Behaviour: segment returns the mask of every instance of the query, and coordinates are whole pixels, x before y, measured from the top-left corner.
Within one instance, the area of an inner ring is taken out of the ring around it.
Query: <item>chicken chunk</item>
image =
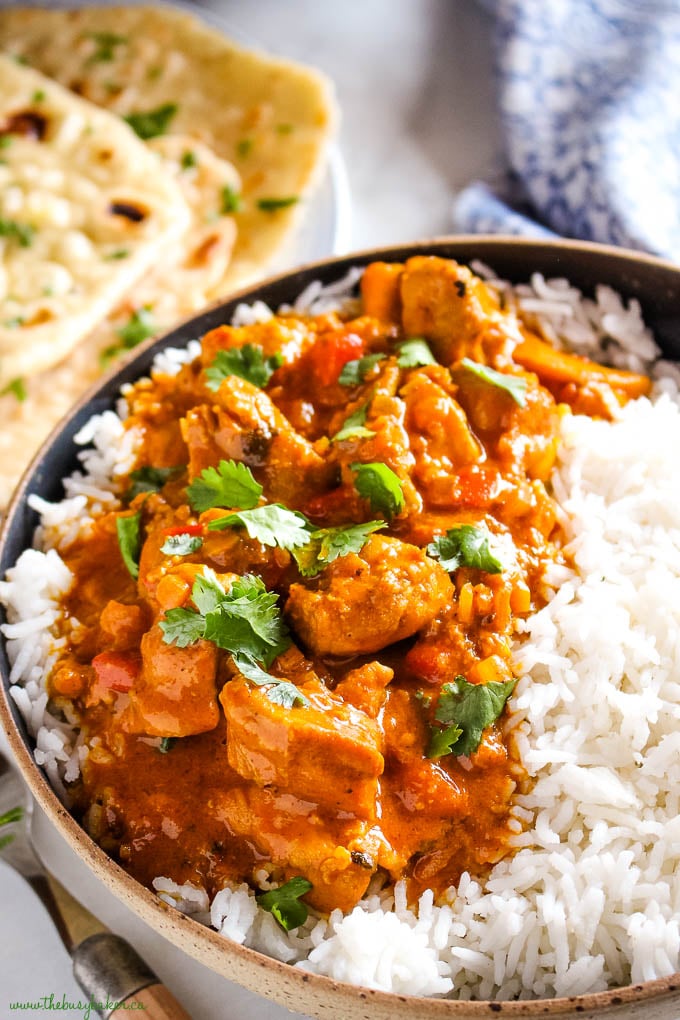
[[[319,813],[316,802],[302,800],[289,793],[282,793],[277,790],[250,785],[218,793],[211,804],[211,811],[234,835],[246,837],[275,868],[283,869],[287,877],[301,875],[312,883],[313,887],[304,900],[324,913],[337,908],[349,912],[364,894],[377,865],[384,841],[380,833],[370,823],[352,818],[327,818]]]
[[[407,261],[400,282],[403,327],[406,335],[424,337],[430,342],[439,361],[447,365],[465,356],[483,362],[488,360],[488,342],[501,349],[506,348],[508,338],[502,330],[491,331],[495,312],[496,326],[501,324],[496,301],[484,283],[466,268],[453,261],[431,256],[416,256]],[[510,350],[521,338],[518,332],[510,344]]]
[[[229,765],[239,774],[260,786],[273,786],[337,811],[343,811],[371,821],[375,819],[378,777],[382,774],[384,763],[381,751],[381,731],[375,722],[359,709],[335,696],[319,680],[307,682],[302,689],[309,704],[287,708],[271,701],[265,690],[252,685],[239,675],[224,685],[219,697],[227,720]]]
[[[123,716],[123,729],[130,733],[143,733],[151,736],[178,737],[209,731],[217,725],[219,717],[215,685],[217,649],[210,641],[200,640],[187,648],[165,643],[160,626],[156,625],[141,639],[142,670],[130,692],[130,703]]]
[[[446,387],[450,385],[450,380],[432,378],[429,373],[436,375],[446,370],[436,368],[413,372],[401,392],[407,408],[406,424],[416,465],[413,475],[418,487],[426,496],[431,505],[438,505],[441,489],[448,495],[452,476],[459,468],[479,462],[483,457],[482,449],[471,429],[463,409]]]
[[[243,462],[253,469],[264,487],[266,497],[271,501],[280,501],[293,508],[301,506],[307,498],[310,489],[321,490],[329,488],[334,471],[314,449],[310,442],[298,433],[263,391],[235,375],[225,378],[216,394],[214,405],[198,405],[189,412],[183,422],[183,433],[190,455],[189,472],[192,479],[207,467],[216,465],[221,459],[234,459]]]
[[[373,535],[359,554],[350,554],[335,560],[315,581],[291,585],[286,611],[291,623],[307,646],[317,655],[342,656],[371,653],[414,634],[432,620],[453,598],[453,588],[449,575],[420,549],[393,538]]]
[[[345,701],[364,711],[370,718],[377,718],[380,711],[386,701],[387,693],[387,688],[394,676],[393,669],[377,661],[373,661],[349,671],[336,686],[335,693]]]

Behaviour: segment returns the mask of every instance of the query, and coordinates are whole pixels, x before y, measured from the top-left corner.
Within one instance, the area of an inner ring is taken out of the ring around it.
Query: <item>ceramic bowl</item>
[[[0,538],[0,576],[13,564],[23,549],[31,545],[37,517],[26,501],[31,493],[53,501],[62,498],[60,480],[76,468],[75,434],[92,415],[113,407],[121,385],[147,373],[155,355],[166,346],[178,346],[229,320],[237,303],[261,299],[273,308],[293,300],[312,279],[329,283],[342,276],[349,267],[376,260],[401,261],[415,254],[434,254],[467,262],[477,258],[492,266],[500,276],[516,282],[528,280],[535,270],[549,276],[564,276],[590,294],[598,281],[610,285],[627,297],[640,300],[645,318],[669,357],[680,359],[680,268],[661,260],[618,249],[578,242],[536,242],[517,238],[457,237],[357,253],[312,264],[239,292],[226,302],[210,308],[162,338],[139,348],[128,362],[93,388],[58,426],[28,468],[8,510]],[[0,647],[0,668],[3,682],[0,715],[18,765],[32,792],[56,828],[75,851],[116,895],[158,932],[211,969],[261,995],[268,996],[296,1012],[338,1020],[478,1020],[483,1017],[521,1018],[549,1017],[564,1020],[653,1018],[657,1020],[676,1020],[680,1015],[680,973],[667,978],[579,997],[515,1002],[463,1002],[441,999],[413,998],[358,988],[304,972],[233,943],[165,905],[134,880],[93,842],[59,802],[32,756],[31,739],[7,691],[9,670],[4,647]]]

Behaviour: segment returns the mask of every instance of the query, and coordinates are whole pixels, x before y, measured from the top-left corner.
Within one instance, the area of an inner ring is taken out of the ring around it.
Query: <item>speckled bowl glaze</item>
[[[28,507],[27,497],[34,493],[52,501],[62,498],[61,479],[77,467],[73,436],[91,416],[113,406],[120,386],[148,373],[153,357],[166,346],[178,346],[229,320],[237,303],[261,299],[274,308],[295,298],[312,279],[327,283],[341,277],[351,265],[363,265],[374,260],[401,261],[415,254],[434,254],[467,262],[477,257],[495,268],[499,275],[517,282],[527,280],[534,271],[566,277],[588,293],[600,281],[641,302],[647,323],[653,328],[668,357],[680,359],[680,267],[636,253],[580,242],[537,242],[513,238],[457,237],[363,252],[306,266],[244,290],[183,324],[164,337],[139,348],[131,359],[90,391],[54,431],[27,470],[9,508],[0,537],[0,573],[4,573],[31,542],[38,515]],[[412,998],[358,988],[306,973],[235,944],[168,907],[130,877],[95,845],[59,802],[33,758],[30,738],[7,692],[9,669],[5,649],[0,645],[0,667],[3,683],[0,716],[19,766],[33,794],[61,834],[106,885],[155,930],[214,971],[293,1010],[317,1017],[350,1020],[478,1020],[483,1017],[536,1018],[543,1016],[565,1020],[643,1020],[677,1020],[680,1015],[680,973],[659,980],[580,997],[516,1002],[462,1002],[444,999]]]

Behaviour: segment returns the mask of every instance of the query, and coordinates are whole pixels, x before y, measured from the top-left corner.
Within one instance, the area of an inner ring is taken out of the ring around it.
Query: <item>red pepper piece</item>
[[[101,690],[110,690],[126,694],[132,687],[141,669],[140,659],[125,652],[110,651],[101,653],[92,660],[92,666],[95,670],[97,681],[97,687]]]

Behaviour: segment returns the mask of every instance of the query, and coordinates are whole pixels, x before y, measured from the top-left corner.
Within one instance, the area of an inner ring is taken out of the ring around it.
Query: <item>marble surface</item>
[[[342,245],[353,248],[413,240],[450,232],[450,207],[455,190],[492,165],[498,144],[492,101],[491,59],[487,19],[472,0],[344,0],[343,4],[310,0],[215,0],[204,5],[231,27],[273,52],[315,64],[334,80],[343,116],[339,143],[347,167],[352,203],[350,222]],[[292,1014],[227,982],[184,955],[152,931],[102,886],[39,815],[36,820],[37,842],[49,866],[66,885],[113,930],[129,939],[197,1020],[226,1020],[247,1015],[250,1020],[283,1020]],[[29,1016],[36,1019],[54,1016],[54,1010],[11,1011],[10,1004],[53,996],[77,1002],[79,990],[72,977],[70,962],[41,905],[20,879],[0,863],[0,1017]],[[83,1011],[59,1010],[61,1017],[83,1017]]]

